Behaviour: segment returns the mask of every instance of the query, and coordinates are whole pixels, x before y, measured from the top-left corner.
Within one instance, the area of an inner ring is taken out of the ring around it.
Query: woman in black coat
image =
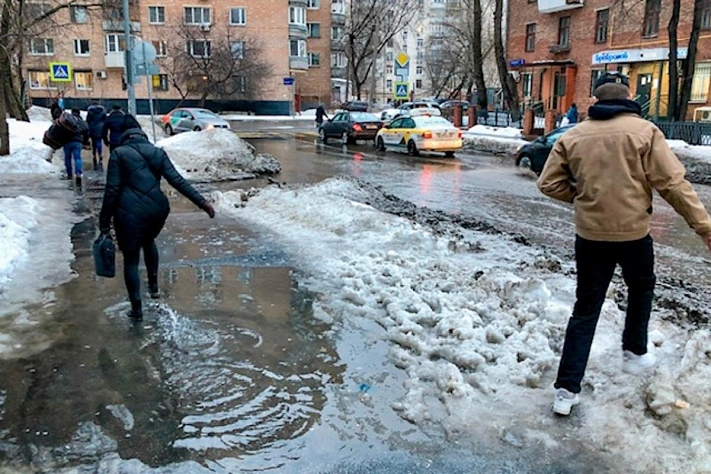
[[[211,204],[178,173],[165,152],[151,144],[134,117],[126,114],[119,146],[111,153],[108,166],[105,192],[100,217],[100,229],[103,234],[108,234],[113,219],[118,245],[124,256],[124,277],[131,304],[131,311],[128,316],[135,320],[142,320],[142,305],[138,269],[140,250],[143,249],[148,276],[149,290],[152,298],[159,298],[158,280],[158,252],[155,242],[170,212],[168,200],[159,187],[162,176],[177,190],[213,218],[215,213]]]

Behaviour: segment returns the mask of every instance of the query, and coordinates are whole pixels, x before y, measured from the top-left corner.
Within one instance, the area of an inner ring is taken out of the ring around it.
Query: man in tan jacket
[[[539,189],[550,197],[574,204],[576,227],[575,249],[577,273],[576,303],[567,327],[564,346],[555,387],[554,413],[568,416],[573,406],[579,404],[579,394],[596,326],[605,297],[617,263],[622,267],[623,277],[628,288],[628,301],[624,331],[622,336],[623,371],[638,373],[656,364],[654,355],[647,352],[647,334],[655,283],[653,241],[649,234],[652,209],[652,189],[656,190],[680,214],[711,250],[711,219],[690,183],[684,179],[685,169],[670,149],[662,132],[652,123],[642,118],[640,106],[631,100],[627,77],[618,73],[606,73],[596,83],[595,96],[599,101],[589,109],[589,118],[563,134],[552,149],[538,182]]]

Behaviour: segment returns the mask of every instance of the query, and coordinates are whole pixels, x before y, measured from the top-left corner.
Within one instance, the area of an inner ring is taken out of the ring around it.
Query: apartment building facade
[[[649,116],[666,116],[668,92],[669,42],[667,27],[671,14],[671,0],[648,0],[625,4],[611,0],[509,0],[509,33],[507,39],[507,52],[510,71],[518,81],[520,94],[524,103],[544,109],[565,112],[573,102],[584,112],[594,101],[592,95],[594,82],[606,71],[615,70],[629,75],[632,94]],[[689,117],[693,117],[695,108],[709,104],[709,87],[711,83],[711,7],[704,11],[693,80]],[[693,17],[693,0],[682,0],[678,37],[678,58],[686,58]]]
[[[330,30],[331,10],[330,0],[131,0],[129,8],[132,40],[150,42],[157,51],[158,74],[142,78],[135,86],[139,112],[147,111],[148,85],[150,80],[155,106],[161,113],[181,103],[193,106],[199,104],[200,92],[184,95],[191,87],[176,87],[176,56],[183,54],[206,61],[214,55],[219,45],[227,41],[236,61],[248,54],[258,55],[260,61],[268,66],[269,74],[251,82],[248,75],[234,77],[241,85],[228,97],[207,96],[214,108],[266,113],[287,114],[305,100],[331,102],[330,40],[318,32]],[[93,10],[77,5],[59,12],[53,20],[57,25],[28,40],[23,69],[27,83],[27,95],[36,103],[46,102],[61,92],[69,105],[82,107],[92,100],[120,103],[126,99],[125,50],[121,2],[100,10]],[[69,62],[73,71],[72,82],[51,82],[49,71],[51,62]],[[208,80],[209,71],[201,71],[187,81]],[[28,3],[40,13],[50,7],[49,3]],[[293,78],[293,85],[289,85],[285,78]]]

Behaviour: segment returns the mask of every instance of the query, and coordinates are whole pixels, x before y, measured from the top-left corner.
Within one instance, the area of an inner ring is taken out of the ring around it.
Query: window
[[[308,53],[309,62],[309,66],[312,67],[319,67],[320,65],[320,54],[318,53]]]
[[[702,29],[711,29],[711,6],[707,6],[703,8],[702,12],[701,25]]]
[[[346,10],[345,4],[345,0],[332,0],[332,13],[334,13],[345,14]]]
[[[238,60],[244,59],[245,41],[235,41],[231,43],[231,51],[233,59]]]
[[[402,32],[402,39],[404,43],[407,43],[408,37],[408,30],[407,32],[406,30]]]
[[[558,45],[563,46],[568,46],[570,42],[570,31],[571,17],[569,16],[559,18],[559,24]]]
[[[711,81],[711,62],[701,62],[695,64],[695,70],[693,76],[691,98],[690,97],[691,102],[706,102],[708,97],[709,88]]]
[[[56,85],[50,81],[50,76],[48,71],[28,71],[29,75],[29,88],[35,90],[39,90],[56,89]]]
[[[596,22],[596,43],[604,43],[607,41],[608,35],[609,13],[609,9],[606,9],[597,11]]]
[[[392,52],[387,52],[386,55],[386,61],[390,63],[392,63],[394,60],[394,53]]]
[[[46,38],[31,38],[29,45],[29,51],[31,55],[54,55],[54,49],[53,40]]]
[[[605,69],[592,69],[591,72],[590,94],[591,97],[595,96],[594,95],[595,84],[600,77],[605,73]]]
[[[159,40],[155,41],[151,41],[151,43],[154,47],[156,50],[157,57],[163,57],[167,56],[167,42],[162,40]]]
[[[149,6],[149,23],[154,24],[161,24],[165,23],[165,7],[161,6]]]
[[[289,7],[289,24],[296,25],[306,25],[306,9],[302,7]]]
[[[184,7],[184,23],[187,25],[192,25],[211,24],[211,8],[195,7]]]
[[[535,50],[536,36],[536,25],[537,24],[534,23],[526,25],[526,35],[525,52],[532,52]]]
[[[154,90],[161,91],[168,91],[168,76],[169,75],[165,74],[152,75],[152,86]]]
[[[75,56],[90,56],[90,43],[88,39],[73,39],[74,51]]]
[[[393,70],[394,68],[392,64],[388,64],[386,67],[386,70],[387,74],[393,74]]]
[[[92,72],[82,71],[75,71],[74,73],[75,87],[77,91],[83,90],[88,91],[92,90],[93,86],[93,76]]]
[[[308,35],[308,37],[313,38],[319,38],[321,37],[320,30],[320,23],[307,23]]]
[[[86,7],[78,6],[70,6],[70,19],[72,23],[84,24],[88,23],[89,17],[88,10]]]
[[[331,55],[331,59],[332,67],[343,68],[347,67],[347,60],[344,52],[338,52],[336,53],[332,53]]]
[[[415,87],[418,89],[421,89],[423,84],[422,79],[416,79],[415,83]]]
[[[420,48],[424,47],[424,39],[422,38],[417,38],[417,47]]]
[[[208,40],[191,40],[187,42],[187,49],[189,54],[193,57],[199,57],[206,58],[210,57],[211,53],[211,42]]]
[[[242,26],[246,25],[246,8],[230,8],[230,25],[237,26]]]
[[[416,74],[419,75],[423,74],[423,66],[418,66],[420,65],[416,66]]]
[[[660,15],[661,7],[661,0],[646,0],[645,11],[643,26],[643,37],[657,37],[659,30]]]
[[[331,39],[336,40],[340,40],[343,36],[343,28],[341,27],[332,27],[331,32]]]
[[[126,47],[124,35],[120,34],[108,34],[105,38],[105,52],[110,53],[120,52],[125,51]]]
[[[533,74],[531,73],[522,73],[522,94],[524,98],[529,98],[532,96],[532,92]]]
[[[416,62],[418,63],[422,63],[424,60],[424,54],[422,51],[418,51],[416,55]]]
[[[319,9],[320,7],[320,0],[307,0],[307,8],[312,10]]]
[[[307,57],[307,46],[305,40],[290,40],[290,57]]]
[[[386,80],[386,88],[388,91],[393,89],[393,81],[391,79],[387,79],[389,80]]]

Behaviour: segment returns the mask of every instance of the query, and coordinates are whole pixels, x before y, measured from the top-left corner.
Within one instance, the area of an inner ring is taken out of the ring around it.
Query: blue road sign
[[[283,80],[283,85],[288,86],[293,86],[295,81],[293,77],[284,77]]]
[[[70,63],[66,62],[51,62],[50,65],[50,79],[54,82],[70,82],[72,79],[72,73]]]
[[[397,100],[409,99],[409,83],[405,82],[399,82],[395,84],[394,98]]]

